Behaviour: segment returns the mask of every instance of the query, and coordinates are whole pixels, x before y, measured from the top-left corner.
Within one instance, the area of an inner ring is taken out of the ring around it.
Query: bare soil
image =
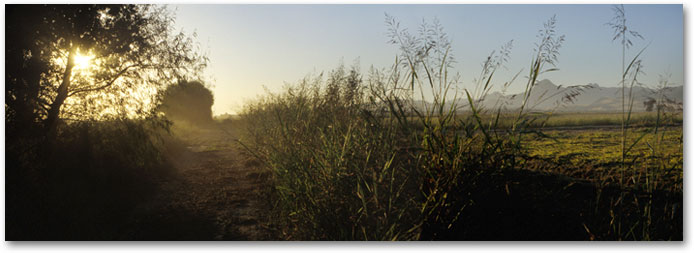
[[[124,240],[269,240],[274,239],[272,231],[267,225],[270,204],[264,196],[267,191],[267,173],[263,173],[258,162],[243,154],[242,149],[236,142],[236,134],[214,127],[207,129],[176,133],[177,141],[166,153],[171,162],[173,171],[172,175],[162,178],[158,191],[147,201],[136,207],[123,234]]]

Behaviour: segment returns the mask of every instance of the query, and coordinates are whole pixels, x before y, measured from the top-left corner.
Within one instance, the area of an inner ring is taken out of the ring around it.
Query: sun
[[[77,51],[75,56],[74,57],[74,69],[87,69],[90,67],[92,59],[94,58],[94,54],[84,54]]]

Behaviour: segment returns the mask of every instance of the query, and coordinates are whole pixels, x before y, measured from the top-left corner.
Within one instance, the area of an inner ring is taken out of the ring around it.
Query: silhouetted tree
[[[165,175],[168,165],[163,155],[164,139],[158,130],[165,122],[157,115],[156,106],[162,101],[161,93],[168,84],[186,80],[197,80],[207,62],[206,56],[200,54],[191,36],[173,30],[173,16],[165,7],[148,5],[6,5],[5,64],[6,159],[7,233],[12,240],[59,240],[120,238],[120,230],[133,208],[157,187],[153,178]]]
[[[183,81],[168,87],[165,91],[161,107],[161,111],[165,113],[166,117],[172,120],[182,120],[199,124],[204,124],[212,122],[212,114],[211,107],[214,101],[213,94],[203,83],[196,81],[191,82]]]
[[[6,73],[6,120],[8,133],[16,133],[21,130],[32,128],[44,133],[53,133],[60,118],[87,119],[128,116],[144,117],[153,112],[157,91],[167,83],[196,78],[208,60],[195,50],[192,38],[182,33],[174,33],[172,15],[165,7],[146,5],[6,5],[6,55],[5,59]],[[89,55],[93,57],[87,66],[76,67],[77,55]]]
[[[656,103],[656,100],[653,98],[648,97],[643,103],[646,111],[649,112],[653,111],[654,107]]]

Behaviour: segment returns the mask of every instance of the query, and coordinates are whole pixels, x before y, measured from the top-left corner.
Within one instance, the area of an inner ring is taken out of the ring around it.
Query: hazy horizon
[[[385,13],[394,17],[403,27],[415,32],[422,21],[432,22],[435,17],[439,20],[452,42],[452,49],[457,62],[453,68],[462,75],[461,88],[472,87],[472,81],[479,73],[482,62],[491,52],[513,39],[510,60],[503,71],[496,74],[495,80],[500,83],[508,80],[525,67],[530,59],[537,31],[547,19],[555,15],[557,19],[557,33],[567,36],[561,48],[557,67],[561,70],[545,74],[545,78],[558,85],[581,85],[596,83],[603,87],[617,87],[621,65],[621,47],[619,41],[612,41],[613,31],[607,24],[613,16],[611,5],[462,5],[176,5],[176,26],[188,33],[196,32],[202,49],[208,53],[210,60],[206,75],[215,95],[213,114],[236,113],[244,102],[265,93],[266,89],[277,93],[285,83],[293,83],[308,75],[330,70],[342,63],[348,67],[357,60],[363,73],[373,66],[377,68],[390,67],[399,49],[387,43]],[[629,29],[637,31],[645,38],[633,40],[634,44],[627,53],[627,59],[648,45],[642,56],[646,74],[639,81],[653,87],[662,73],[671,72],[670,82],[674,85],[684,85],[682,4],[666,5],[625,5]],[[507,92],[512,93],[520,92],[523,72]]]

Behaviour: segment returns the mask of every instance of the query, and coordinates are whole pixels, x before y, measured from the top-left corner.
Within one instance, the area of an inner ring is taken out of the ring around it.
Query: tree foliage
[[[182,120],[194,123],[208,123],[212,121],[212,114],[211,107],[214,101],[212,92],[202,83],[197,81],[190,82],[186,81],[182,81],[175,85],[169,86],[164,93],[161,107],[161,111],[165,113],[166,117],[172,120]]]
[[[156,94],[167,85],[182,80],[199,79],[199,74],[206,65],[207,59],[196,46],[192,37],[173,29],[173,15],[166,7],[149,5],[8,5],[6,11],[6,102],[5,109],[8,132],[31,128],[37,128],[47,132],[53,131],[59,121],[102,119],[121,117],[144,118],[153,115],[154,109],[160,99]],[[80,65],[78,56],[89,61]]]

